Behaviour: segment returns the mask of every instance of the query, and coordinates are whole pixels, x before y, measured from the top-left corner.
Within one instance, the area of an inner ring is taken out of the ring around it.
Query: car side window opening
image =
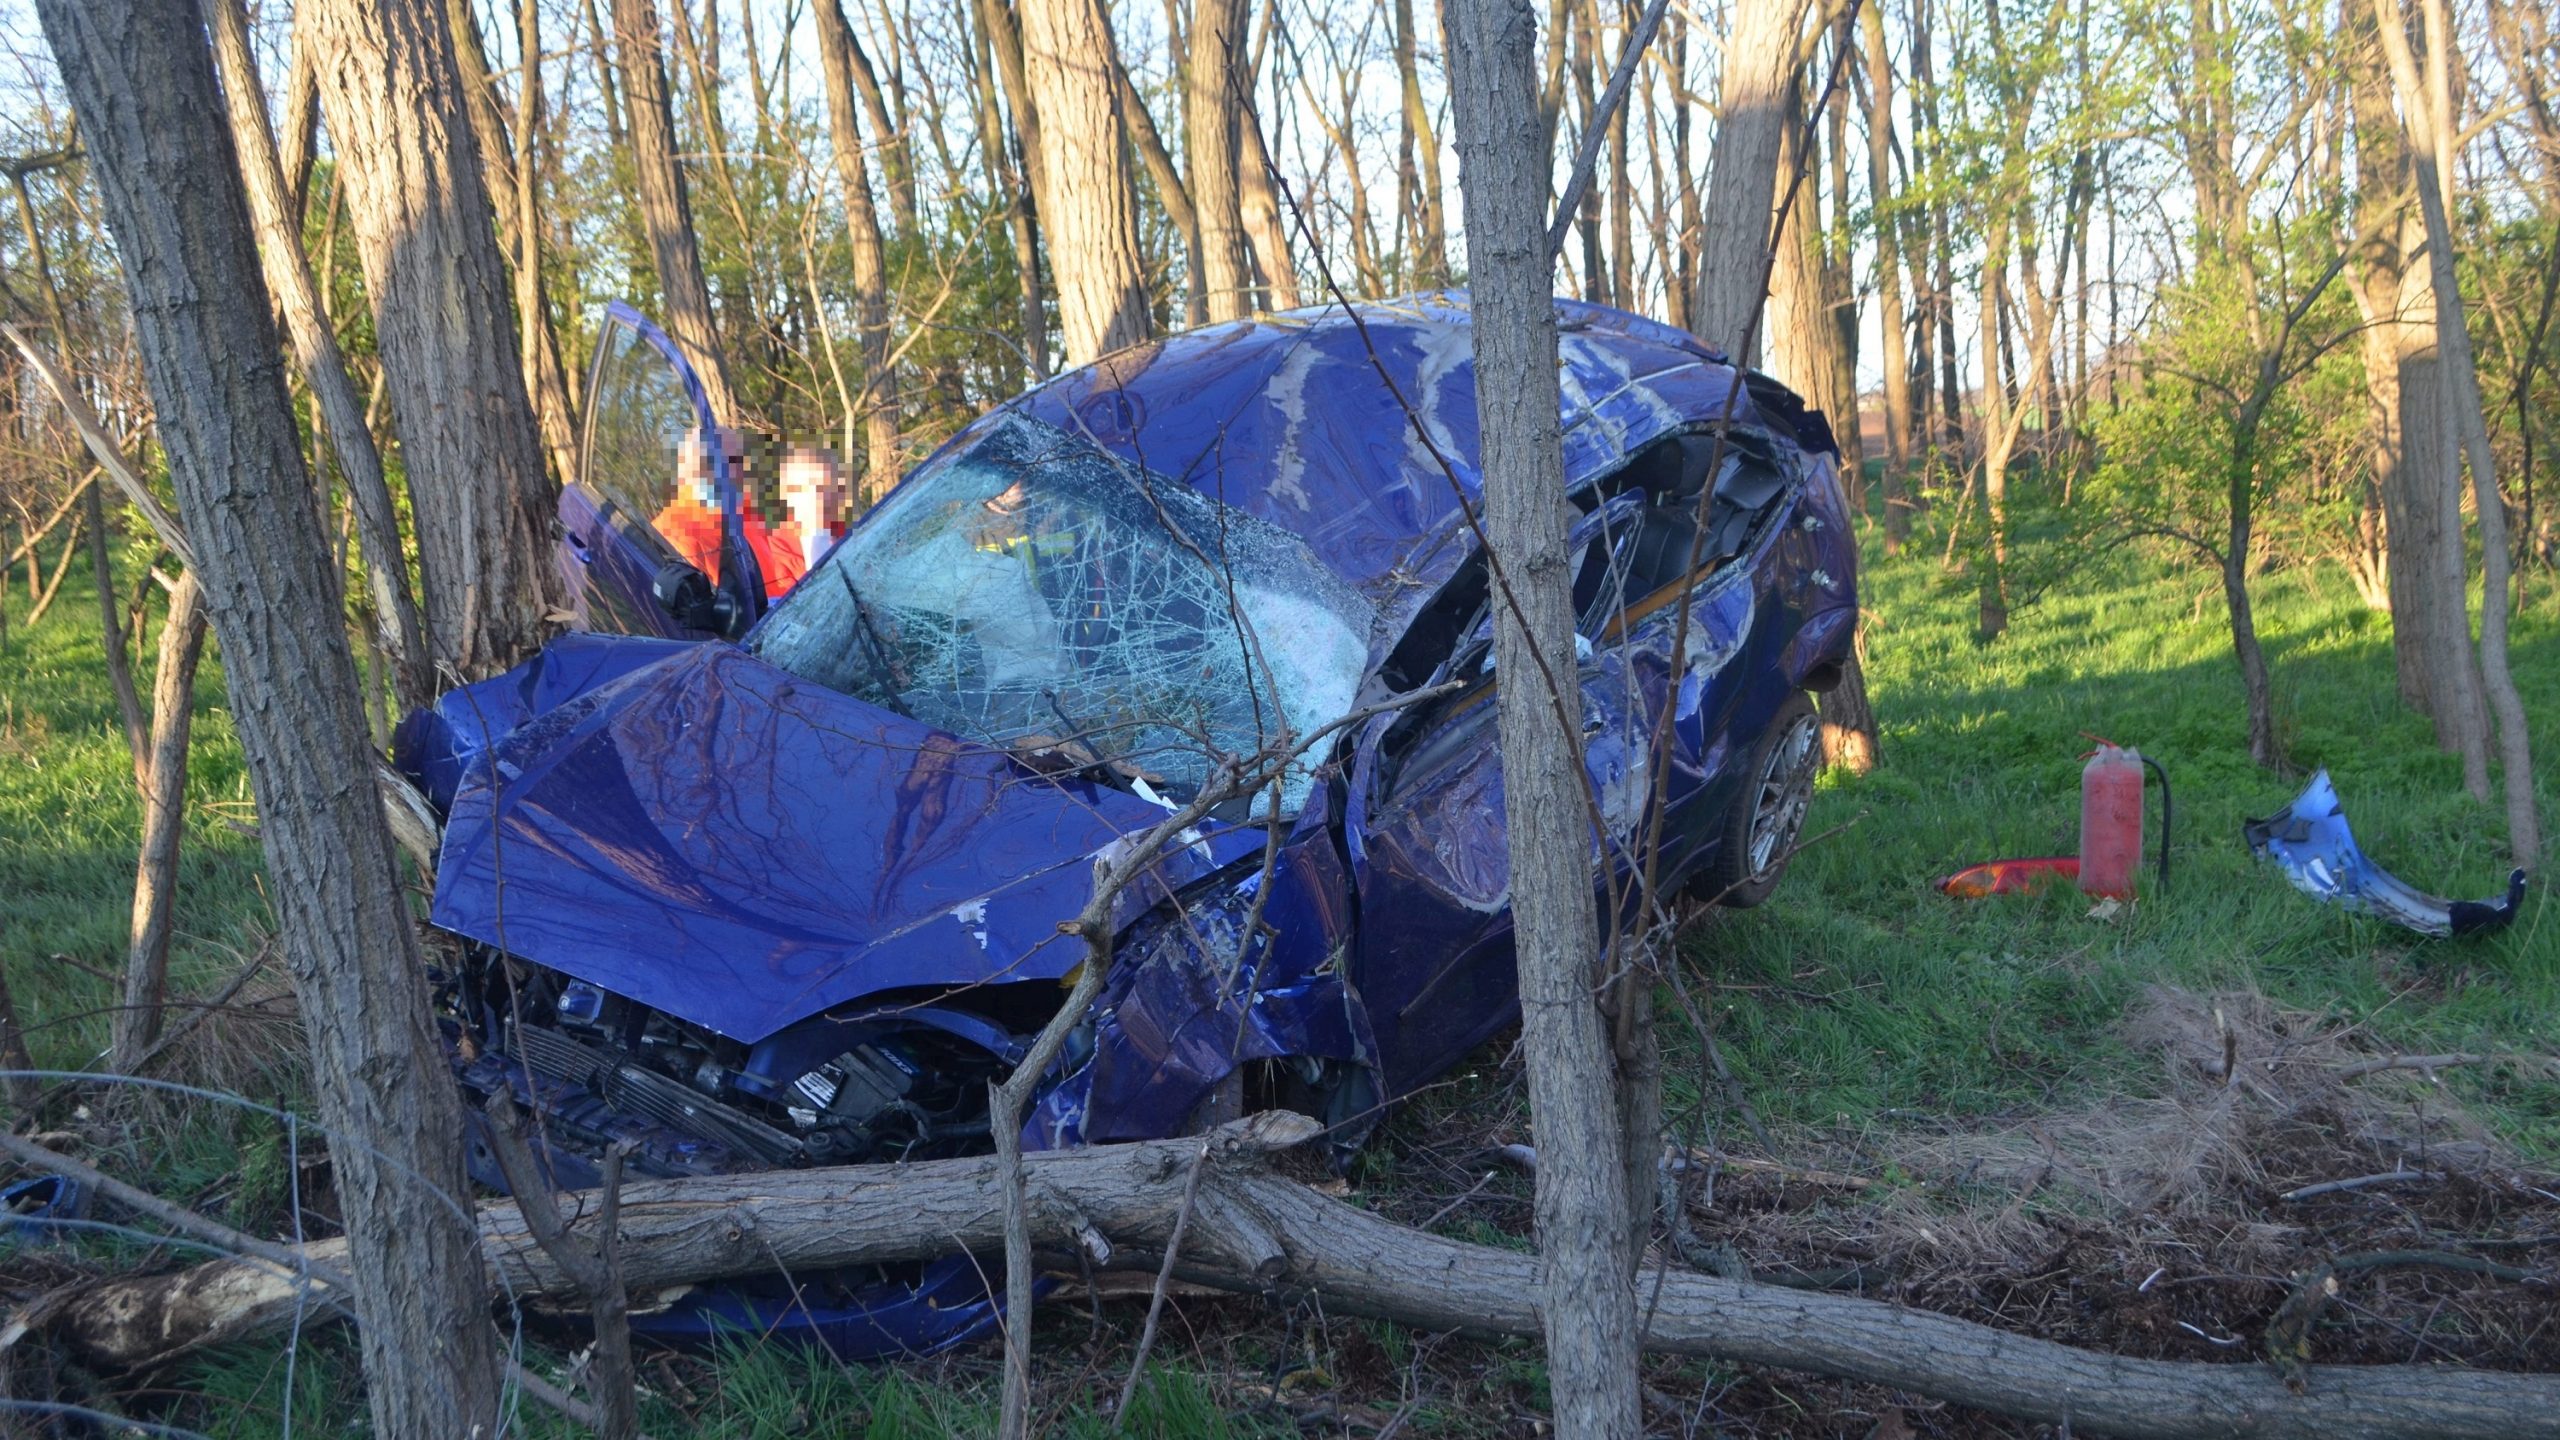
[[[1719,451],[1713,429],[1667,436],[1644,448],[1626,465],[1582,493],[1572,565],[1577,634],[1591,648],[1613,644],[1652,614],[1668,607],[1684,580],[1700,583],[1746,553],[1794,479],[1793,461],[1764,431],[1735,425]],[[1387,662],[1383,677],[1398,690],[1415,688],[1441,678],[1484,683],[1491,675],[1492,597],[1481,554],[1469,559],[1416,619]],[[1418,743],[1445,730],[1442,721],[1472,713],[1483,696],[1480,683],[1447,699],[1409,712],[1392,726],[1383,744],[1392,764],[1380,776],[1386,790],[1398,774],[1427,771],[1434,756],[1464,748]],[[1697,512],[1711,462],[1717,471],[1703,526]]]
[[[584,482],[637,524],[648,525],[654,520],[680,521],[681,516],[668,514],[689,502],[709,516],[715,564],[720,503],[699,437],[700,418],[680,375],[658,355],[642,332],[627,324],[608,324],[601,343],[606,349],[595,367],[598,383],[590,401]],[[685,544],[662,527],[652,526],[679,548]]]

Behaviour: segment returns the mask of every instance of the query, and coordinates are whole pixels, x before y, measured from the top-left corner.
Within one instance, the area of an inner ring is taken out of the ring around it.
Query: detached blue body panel
[[[2449,901],[2415,889],[2368,860],[2357,845],[2328,772],[2323,767],[2290,805],[2270,818],[2244,822],[2244,836],[2254,853],[2277,864],[2297,890],[2353,913],[2373,915],[2434,939],[2494,931],[2510,924],[2522,902],[2527,872],[2512,869],[2506,896],[2483,901]]]
[[[769,666],[737,644],[579,635],[507,675],[453,692],[402,725],[397,758],[449,815],[432,916],[440,926],[750,1046],[782,1077],[868,996],[1060,979],[1085,957],[1057,928],[1088,901],[1096,860],[1165,813],[1124,789],[1035,773],[1017,759]],[[1348,1117],[1424,1084],[1517,1015],[1500,774],[1490,670],[1462,673],[1438,671],[1471,687],[1426,712],[1380,714],[1322,755],[1321,780],[1276,836],[1258,824],[1202,825],[1123,903],[1116,961],[1090,1025],[1071,1046],[1025,1129],[1030,1148],[1175,1134],[1241,1063],[1270,1059],[1329,1077]],[[1599,483],[1726,418],[1769,438],[1746,541],[1688,595],[1685,641],[1676,586],[1654,591],[1587,635],[1579,669],[1587,756],[1604,823],[1594,862],[1624,866],[1642,837],[1661,736],[1667,738],[1666,867],[1703,864],[1757,742],[1782,705],[1844,661],[1856,615],[1855,548],[1828,427],[1781,387],[1738,371],[1683,332],[1600,307],[1559,300],[1566,491],[1586,514],[1575,533],[1602,555],[1648,500],[1632,490],[1596,506]],[[1397,647],[1448,616],[1476,549],[1467,511],[1481,496],[1470,318],[1462,292],[1213,326],[1120,352],[1014,400],[956,437],[924,467],[958,456],[1011,415],[1086,437],[1140,467],[1292,533],[1375,609],[1364,697],[1420,685]],[[944,1268],[801,1319],[845,1354],[899,1354],[982,1332],[994,1309],[974,1280]],[[771,1321],[778,1298],[738,1290],[669,1316],[670,1332]],[[579,1091],[588,1131],[634,1126]],[[482,1082],[526,1089],[504,1063],[482,1059]]]

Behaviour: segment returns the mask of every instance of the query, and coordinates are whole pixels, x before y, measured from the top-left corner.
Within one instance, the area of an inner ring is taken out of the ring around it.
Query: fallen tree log
[[[2265,1365],[2181,1363],[2102,1355],[1885,1302],[1734,1281],[1676,1269],[1660,1277],[1647,1348],[1882,1384],[1999,1413],[2126,1437],[2560,1437],[2560,1377],[2429,1366],[2308,1367],[2298,1392]],[[1194,1194],[1177,1273],[1186,1279],[1439,1331],[1537,1336],[1537,1257],[1425,1235],[1328,1197],[1271,1170],[1268,1157],[1313,1136],[1314,1121],[1269,1113],[1223,1127]],[[619,1246],[626,1280],[635,1292],[740,1275],[998,1249],[1004,1232],[997,1166],[975,1159],[628,1184],[622,1193]],[[164,1275],[110,1280],[63,1303],[39,1323],[89,1362],[126,1368],[157,1363],[203,1345],[273,1333],[320,1308],[294,1271],[251,1256]],[[1035,1242],[1073,1247],[1097,1232],[1116,1247],[1160,1251],[1178,1222],[1197,1138],[1045,1153],[1026,1157]],[[502,1294],[574,1297],[575,1287],[539,1247],[511,1202],[478,1211],[494,1285]],[[337,1268],[344,1242],[327,1240],[304,1250],[314,1268]]]

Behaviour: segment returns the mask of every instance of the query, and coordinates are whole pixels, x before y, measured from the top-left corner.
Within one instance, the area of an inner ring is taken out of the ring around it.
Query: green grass
[[[2282,1003],[2359,1020],[2382,1046],[2560,1053],[2560,915],[2540,882],[2509,933],[2436,944],[2313,903],[2244,851],[2239,822],[2283,805],[2301,784],[2246,761],[2239,684],[2211,577],[2137,550],[2085,557],[1987,648],[1974,643],[1970,591],[1941,575],[1934,544],[1891,561],[1871,550],[1865,574],[1871,695],[1884,726],[1882,769],[1825,780],[1808,832],[1848,828],[1800,855],[1773,903],[1699,928],[1687,944],[1688,974],[1713,981],[1725,1054],[1758,1109],[1780,1133],[1858,1132],[1902,1123],[2010,1119],[2140,1089],[2157,1069],[2116,1038],[2118,1022],[2146,984],[2261,989]],[[121,963],[138,812],[87,600],[69,593],[33,634],[13,624],[0,663],[0,952],[42,1064],[81,1065],[104,1045],[109,985],[55,956],[107,971]],[[2329,766],[2369,855],[2418,886],[2459,898],[2498,892],[2507,866],[2500,813],[2463,793],[2457,765],[2394,696],[2388,618],[2364,611],[2334,566],[2272,570],[2256,592],[2286,749],[2302,771]],[[652,1380],[646,1424],[658,1436],[982,1434],[992,1421],[992,1364],[983,1353],[912,1369],[843,1369],[761,1349],[735,1355],[681,1396]],[[1935,879],[1973,860],[2074,850],[2083,731],[2138,746],[2168,768],[2178,801],[2172,884],[2111,925],[2091,920],[2077,892],[1959,902],[1936,894]],[[1336,1323],[1320,1344],[1275,1322],[1197,1340],[1171,1325],[1132,1433],[1248,1437],[1290,1428],[1283,1419],[1230,1419],[1239,1391],[1305,1365],[1368,1375],[1389,1409],[1412,1341],[1391,1327]],[[217,981],[264,918],[246,784],[211,657],[201,690],[175,974],[181,991]],[[167,1193],[218,1200],[244,1223],[281,1183],[274,1127],[247,1120],[163,1147],[153,1179]],[[1041,1350],[1057,1434],[1101,1435],[1136,1317],[1116,1311],[1097,1351],[1081,1315],[1044,1316]],[[160,1383],[198,1396],[170,1414],[220,1436],[275,1434],[284,1394],[283,1352],[271,1347],[213,1355]],[[1544,1384],[1533,1346],[1478,1348],[1463,1380],[1413,1412],[1406,1434],[1515,1434]],[[2551,828],[2560,817],[2560,594],[2543,574],[2517,631],[2513,663],[2541,732],[2540,803]],[[2560,1158],[2560,1078],[2508,1066],[2445,1076],[2493,1130],[2534,1157]],[[360,1425],[353,1353],[345,1335],[314,1334],[293,1365],[297,1428]],[[1672,1025],[1671,1114],[1733,1122]],[[1366,1184],[1395,1186],[1398,1126],[1361,1173]]]
[[[79,968],[119,972],[125,959],[141,812],[131,762],[105,671],[95,598],[84,562],[78,565],[42,624],[31,632],[21,623],[30,606],[21,585],[0,599],[11,617],[0,662],[0,959],[28,1029],[31,1054],[43,1067],[74,1068],[92,1063],[105,1048],[115,996],[113,984]],[[244,762],[225,707],[219,657],[209,651],[199,673],[191,745],[187,825],[180,858],[180,903],[171,958],[174,994],[236,969],[245,937],[266,920],[257,843],[238,828],[254,821]],[[133,656],[147,706],[158,624],[156,612],[145,645]],[[119,585],[130,585],[141,558],[127,554]]]
[[[1864,576],[1871,695],[1882,726],[1882,766],[1867,777],[1827,776],[1806,832],[1848,828],[1801,854],[1769,905],[1698,930],[1687,947],[1693,971],[1721,980],[1722,1048],[1772,1124],[1867,1129],[1885,1111],[1962,1119],[2079,1102],[2122,1089],[2149,1072],[2112,1037],[2129,1000],[2151,981],[2207,990],[2255,986],[2283,1004],[2370,1020],[2376,1042],[2411,1050],[2560,1050],[2560,921],[2548,883],[2536,883],[2515,926],[2494,937],[2436,943],[2314,903],[2246,852],[2238,827],[2287,803],[2311,769],[2329,767],[2366,854],[2420,888],[2460,899],[2502,894],[2508,864],[2502,811],[2463,792],[2458,763],[2396,698],[2388,617],[2365,610],[2333,566],[2274,570],[2256,584],[2258,622],[2272,668],[2280,735],[2300,774],[2272,775],[2247,761],[2241,687],[2213,577],[2132,550],[2088,557],[1989,648],[1976,644],[1971,594],[1943,577],[1933,545],[1891,561],[1871,551]],[[2146,867],[2139,904],[2114,924],[2094,922],[2076,890],[1958,902],[1935,893],[1934,880],[1980,859],[2076,852],[2083,731],[2137,747],[2166,767],[2177,803],[2169,890],[2159,894]],[[2560,599],[2546,573],[2514,638],[2513,667],[2540,732],[2538,792],[2548,834],[2560,810]],[[2560,1081],[2456,1078],[2495,1130],[2540,1157],[2560,1156]]]

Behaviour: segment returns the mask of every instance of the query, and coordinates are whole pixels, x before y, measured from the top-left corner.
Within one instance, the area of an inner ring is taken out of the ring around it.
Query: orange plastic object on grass
[[[2082,871],[2078,857],[2037,858],[1997,860],[1973,865],[1938,882],[1942,892],[1956,898],[1981,898],[1989,895],[2031,892],[2057,879],[2077,879]]]

